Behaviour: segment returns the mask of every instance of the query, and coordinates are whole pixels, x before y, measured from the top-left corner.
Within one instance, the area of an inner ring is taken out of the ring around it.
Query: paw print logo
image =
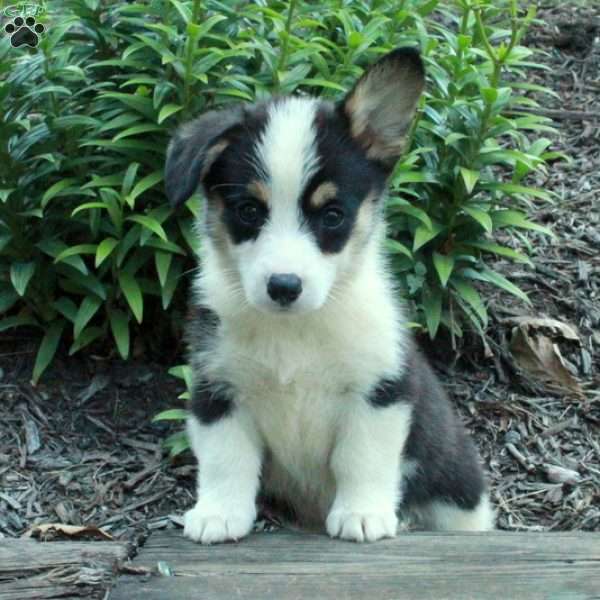
[[[37,23],[34,17],[30,16],[25,19],[21,17],[17,17],[11,22],[5,25],[4,29],[6,33],[10,35],[10,42],[13,47],[17,47],[25,45],[32,47],[36,47],[39,42],[39,36],[44,33],[45,29],[41,23]]]

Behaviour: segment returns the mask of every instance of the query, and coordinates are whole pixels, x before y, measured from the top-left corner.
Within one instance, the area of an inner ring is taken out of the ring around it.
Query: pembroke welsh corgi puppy
[[[345,98],[336,104],[305,96],[280,97],[255,105],[236,105],[207,113],[178,130],[169,146],[166,167],[166,191],[174,207],[185,201],[200,187],[205,195],[204,214],[198,231],[202,238],[201,269],[194,283],[193,318],[188,334],[194,382],[187,432],[199,464],[197,505],[186,513],[184,535],[198,542],[213,543],[240,539],[251,531],[256,515],[256,498],[259,490],[292,506],[301,524],[325,528],[332,537],[363,542],[396,535],[399,515],[422,528],[444,530],[487,530],[493,528],[493,517],[477,452],[430,367],[414,346],[384,253],[386,182],[403,149],[424,84],[424,69],[417,50],[401,47],[382,57],[365,72]]]

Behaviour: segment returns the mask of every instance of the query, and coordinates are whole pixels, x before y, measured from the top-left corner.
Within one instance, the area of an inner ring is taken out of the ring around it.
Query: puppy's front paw
[[[193,541],[205,544],[219,543],[229,541],[236,541],[248,535],[252,529],[256,514],[255,509],[229,511],[213,506],[205,506],[201,502],[192,509],[186,512],[184,519],[184,535]]]
[[[338,537],[342,539],[359,542],[372,542],[382,538],[387,538],[395,537],[398,523],[395,511],[356,511],[334,508],[327,517],[326,526],[327,531],[331,537]]]

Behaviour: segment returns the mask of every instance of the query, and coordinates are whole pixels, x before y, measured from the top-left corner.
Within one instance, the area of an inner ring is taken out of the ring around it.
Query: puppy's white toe
[[[388,537],[395,537],[398,523],[397,518],[394,512],[365,512],[338,510],[334,510],[329,514],[326,524],[327,531],[331,537],[338,537],[342,539],[359,542],[371,542]]]

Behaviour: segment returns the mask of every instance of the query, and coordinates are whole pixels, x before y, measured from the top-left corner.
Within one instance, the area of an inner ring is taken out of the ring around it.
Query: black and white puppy
[[[189,332],[194,383],[188,432],[199,466],[197,505],[186,513],[184,535],[198,542],[211,543],[240,539],[252,530],[258,488],[292,506],[302,523],[324,527],[331,536],[360,542],[395,536],[400,514],[426,529],[484,530],[493,528],[493,518],[477,453],[433,373],[412,344],[384,254],[385,225],[383,205],[386,181],[401,153],[424,82],[424,70],[417,51],[403,47],[384,56],[363,75],[343,101],[336,105],[309,97],[280,97],[263,104],[238,106],[210,112],[180,129],[169,146],[166,168],[166,189],[173,206],[186,201],[201,185],[206,197],[202,236],[201,272],[195,282],[194,323]]]

